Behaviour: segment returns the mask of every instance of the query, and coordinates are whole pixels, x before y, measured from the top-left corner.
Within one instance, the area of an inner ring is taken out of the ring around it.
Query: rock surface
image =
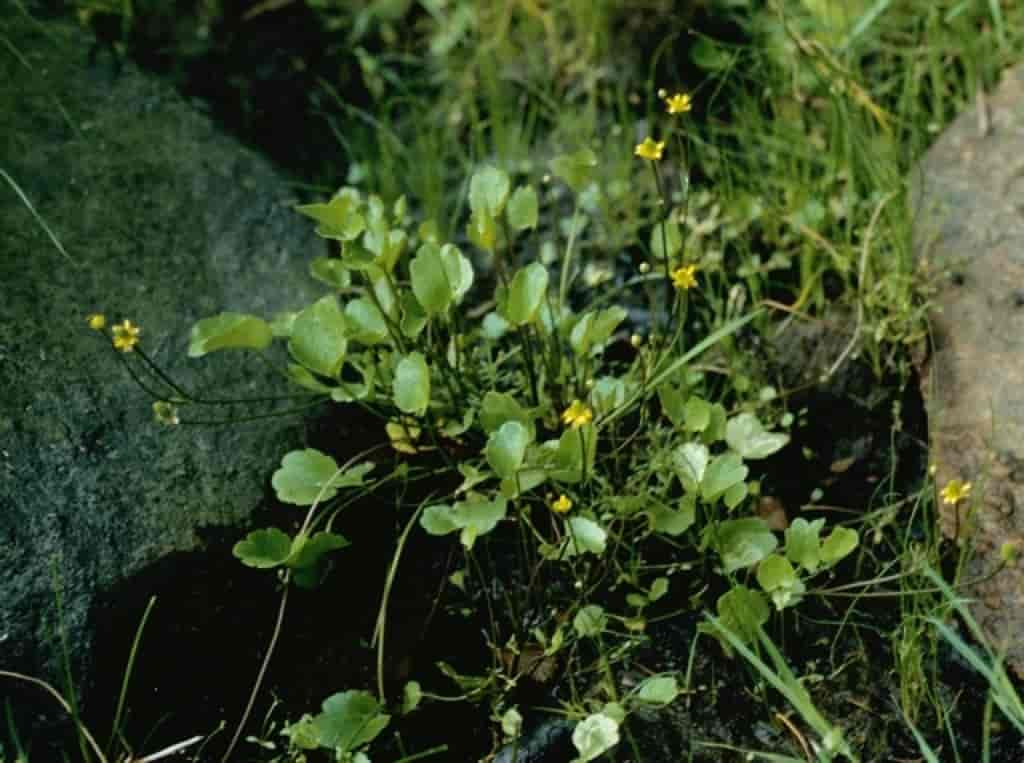
[[[105,57],[89,63],[90,37],[72,26],[36,21],[8,2],[0,10],[6,45],[0,51],[0,163],[77,264],[62,255],[11,184],[0,176],[0,575],[0,669],[26,672],[63,685],[62,631],[70,651],[70,667],[80,684],[89,686],[92,606],[102,594],[170,554],[201,548],[203,529],[236,526],[262,503],[269,475],[284,452],[301,440],[301,425],[296,417],[274,418],[238,426],[162,428],[153,422],[150,399],[129,377],[108,341],[85,325],[84,315],[102,310],[110,321],[129,318],[142,328],[142,347],[189,389],[212,396],[282,395],[290,391],[260,360],[241,352],[195,361],[185,357],[189,328],[196,319],[227,309],[266,315],[307,304],[320,291],[305,273],[307,261],[321,250],[309,226],[290,210],[292,193],[271,166],[224,135],[167,87]],[[16,710],[39,694],[0,681],[0,708],[13,693]],[[268,411],[263,408],[212,408],[193,415],[211,419]]]
[[[972,482],[971,496],[952,506],[938,497],[942,530],[949,538],[969,539],[975,549],[964,573],[967,579],[985,578],[1000,566],[1002,545],[1024,543],[1024,66],[1006,72],[998,88],[960,116],[929,150],[915,179],[916,197],[915,250],[931,269],[950,272],[938,294],[932,315],[934,347],[921,379],[927,401],[937,486],[956,479]],[[1024,566],[1018,561],[973,587],[975,616],[995,642],[1007,649],[1009,662],[1024,676]]]

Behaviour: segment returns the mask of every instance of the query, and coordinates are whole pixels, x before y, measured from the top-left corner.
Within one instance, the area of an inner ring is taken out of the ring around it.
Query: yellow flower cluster
[[[113,325],[111,330],[113,347],[125,353],[133,351],[134,347],[139,343],[140,328],[126,318],[122,323]],[[90,329],[103,332],[107,325],[106,316],[101,313],[93,313],[86,316],[86,322]]]

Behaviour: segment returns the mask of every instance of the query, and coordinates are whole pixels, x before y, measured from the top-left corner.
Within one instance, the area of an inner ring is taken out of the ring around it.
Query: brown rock
[[[917,257],[935,271],[948,272],[936,296],[932,319],[934,349],[922,369],[922,386],[928,405],[937,486],[958,478],[973,483],[972,495],[953,507],[938,497],[941,529],[951,539],[972,541],[973,554],[965,572],[966,579],[982,578],[1000,566],[1000,547],[1024,535],[1024,489],[1024,300],[1024,66],[1006,72],[998,88],[960,116],[925,155],[915,179],[915,246]],[[994,643],[1007,645],[1009,663],[1024,676],[1024,609],[1020,601],[1024,585],[1024,570],[1013,564],[970,593],[978,598],[973,610]]]

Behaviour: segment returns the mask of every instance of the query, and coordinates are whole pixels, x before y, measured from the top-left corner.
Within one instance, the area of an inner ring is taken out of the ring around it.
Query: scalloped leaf
[[[248,534],[245,539],[238,542],[233,546],[232,554],[247,566],[260,569],[270,569],[283,565],[291,554],[292,540],[286,533],[277,528],[267,528],[253,531]]]

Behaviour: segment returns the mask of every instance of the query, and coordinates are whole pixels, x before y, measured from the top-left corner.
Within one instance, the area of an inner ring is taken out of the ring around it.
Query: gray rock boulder
[[[264,363],[245,353],[225,353],[198,361],[186,358],[189,327],[198,319],[226,309],[268,315],[310,302],[320,290],[306,274],[307,261],[323,250],[308,224],[290,210],[294,195],[273,167],[226,136],[169,88],[131,68],[89,64],[90,37],[75,27],[29,19],[16,4],[4,3],[0,15],[6,46],[0,49],[0,164],[73,259],[63,256],[10,182],[0,177],[0,605],[0,669],[25,672],[63,685],[62,631],[70,650],[70,668],[86,686],[90,675],[90,612],[97,598],[169,554],[201,548],[203,529],[240,526],[263,501],[269,476],[283,453],[301,441],[301,421],[295,415],[234,426],[160,426],[153,421],[150,399],[129,377],[107,339],[86,327],[85,315],[100,310],[112,321],[128,318],[141,327],[141,347],[191,390],[213,396],[241,397],[294,392]],[[270,411],[274,404],[201,411],[208,419]],[[23,704],[26,693],[0,680],[0,709],[11,695]]]
[[[917,218],[914,232],[917,257],[935,273],[945,273],[932,313],[934,350],[922,370],[922,388],[928,402],[929,426],[938,487],[955,480],[972,483],[972,490],[964,499],[952,503],[937,495],[942,530],[949,537],[971,548],[964,579],[978,582],[969,590],[977,599],[973,611],[989,636],[1004,649],[1015,670],[1024,676],[1024,556],[1004,565],[1000,551],[1007,543],[1024,553],[1024,67],[1006,71],[999,87],[960,116],[928,151],[915,178]]]

